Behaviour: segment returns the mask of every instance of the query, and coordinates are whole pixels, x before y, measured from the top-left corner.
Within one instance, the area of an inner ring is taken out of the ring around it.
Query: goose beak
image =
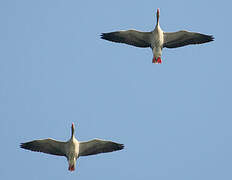
[[[157,15],[156,13],[157,19],[157,23],[159,23],[159,17],[160,11],[158,7],[157,11]]]

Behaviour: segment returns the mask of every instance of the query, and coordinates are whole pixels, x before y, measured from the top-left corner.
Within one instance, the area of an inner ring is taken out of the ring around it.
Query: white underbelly
[[[156,31],[154,40],[152,44],[153,44],[152,47],[154,49],[152,49],[154,57],[158,58],[159,57],[160,57],[162,53],[163,41],[163,32],[157,32]]]

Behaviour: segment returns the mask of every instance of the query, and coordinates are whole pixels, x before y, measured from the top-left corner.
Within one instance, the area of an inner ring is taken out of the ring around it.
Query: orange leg
[[[155,63],[156,62],[155,57],[152,59],[152,63]]]

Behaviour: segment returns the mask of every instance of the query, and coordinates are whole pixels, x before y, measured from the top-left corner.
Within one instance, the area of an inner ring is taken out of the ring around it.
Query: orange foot
[[[157,63],[160,64],[162,63],[162,61],[160,57],[157,58]]]
[[[152,60],[152,63],[158,64],[157,63],[155,56]]]
[[[152,60],[152,63],[159,64],[163,63],[162,62],[161,58],[159,56],[156,60],[155,56]]]
[[[68,171],[69,170],[70,171],[74,171],[75,169],[74,165],[69,165]]]

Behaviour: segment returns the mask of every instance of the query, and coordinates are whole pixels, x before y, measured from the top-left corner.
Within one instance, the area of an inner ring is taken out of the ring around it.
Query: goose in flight
[[[20,147],[29,150],[33,151],[46,153],[48,154],[60,156],[64,156],[66,157],[69,164],[68,170],[70,171],[74,171],[76,166],[76,160],[81,156],[96,155],[94,154],[105,153],[124,149],[124,144],[120,144],[110,141],[102,140],[98,139],[94,139],[89,141],[80,142],[75,138],[74,133],[75,127],[74,129],[74,125],[72,122],[71,131],[71,137],[68,141],[64,142],[59,141],[51,139],[50,138],[46,139],[36,140],[24,143],[21,143]]]
[[[159,20],[160,12],[158,8],[156,13],[157,19],[157,23],[154,30],[150,32],[143,32],[135,30],[115,31],[116,32],[102,33],[100,38],[110,41],[119,43],[123,43],[138,47],[144,48],[149,47],[152,49],[153,54],[153,58],[152,62],[155,63],[162,63],[161,56],[163,47],[164,48],[176,48],[188,45],[195,44],[200,44],[209,42],[214,40],[214,37],[210,35],[200,34],[202,33],[191,32],[184,30],[179,31],[175,32],[163,32],[159,24]]]

